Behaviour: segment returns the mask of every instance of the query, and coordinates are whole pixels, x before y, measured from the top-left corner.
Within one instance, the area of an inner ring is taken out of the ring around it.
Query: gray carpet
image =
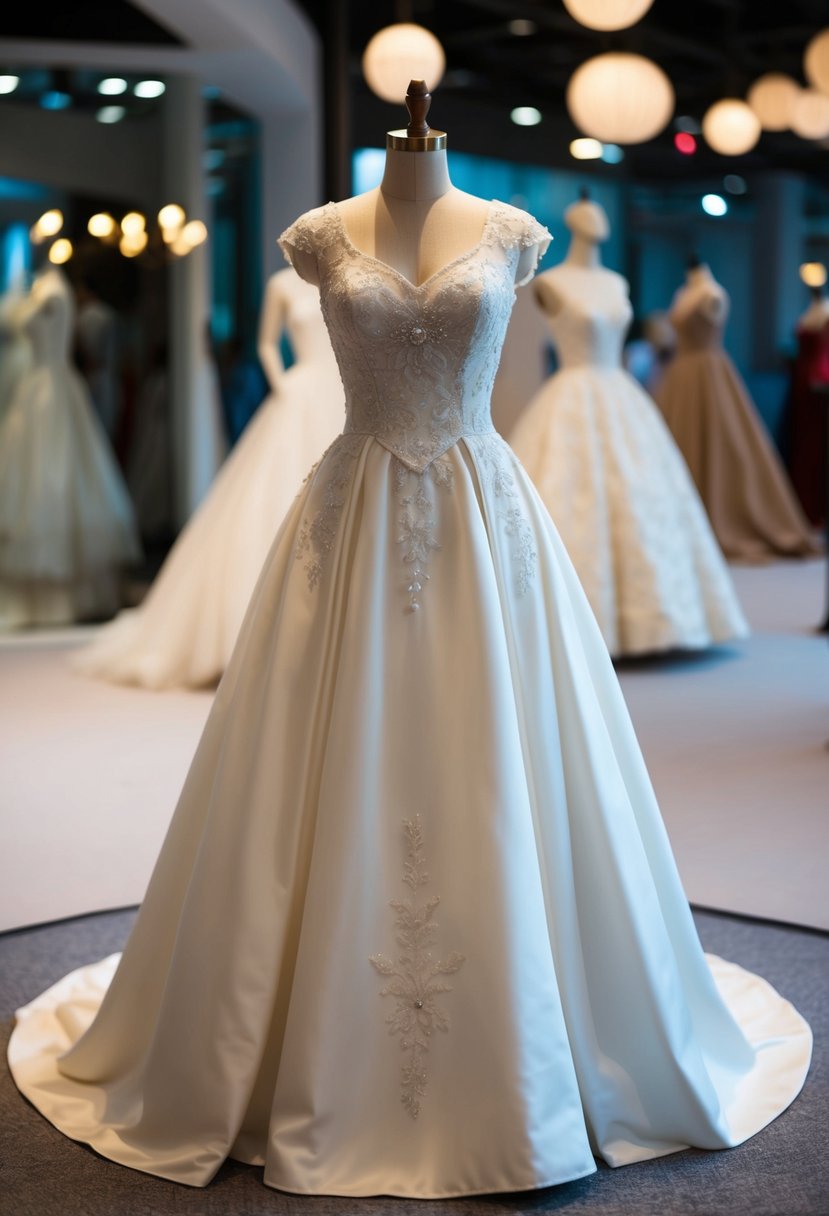
[[[596,1213],[600,1216],[826,1216],[829,1211],[829,1159],[825,1143],[829,1120],[829,938],[826,934],[710,913],[698,913],[696,919],[705,948],[763,975],[805,1014],[815,1033],[815,1059],[803,1093],[790,1110],[757,1137],[735,1150],[717,1153],[688,1152],[615,1171],[603,1168],[589,1179],[544,1191],[457,1201],[363,1200],[290,1196],[265,1188],[258,1169],[229,1162],[206,1190],[195,1190],[139,1174],[104,1160],[85,1147],[63,1138],[20,1097],[4,1067],[0,1073],[0,1133],[3,1143],[0,1171],[0,1211],[11,1216],[262,1216],[498,1216],[509,1213]],[[68,971],[121,948],[135,913],[123,910],[10,933],[0,937],[1,1005],[4,1055],[14,1007],[24,1003]]]

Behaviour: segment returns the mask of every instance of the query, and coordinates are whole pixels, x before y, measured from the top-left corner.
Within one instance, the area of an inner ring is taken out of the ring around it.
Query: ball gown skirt
[[[75,656],[75,665],[88,674],[116,682],[155,688],[208,685],[218,680],[227,665],[253,589],[273,539],[306,474],[342,426],[344,403],[335,370],[297,364],[286,373],[281,393],[269,396],[253,417],[225,463],[203,504],[178,538],[144,602],[104,627],[94,641]]]
[[[118,608],[118,571],[141,557],[132,507],[125,485],[81,378],[67,363],[37,363],[22,376],[0,427],[0,628],[65,623]]]
[[[761,563],[776,556],[807,557],[819,551],[783,468],[737,370],[727,353],[719,348],[681,350],[669,366],[657,394],[657,402],[694,479],[720,545],[728,559]]]
[[[702,955],[647,776],[604,644],[565,552],[539,499],[493,437],[461,441],[419,485],[375,440],[345,437],[334,446],[288,517],[263,572],[120,970],[104,996],[112,964],[79,972],[20,1012],[9,1055],[19,1088],[62,1130],[119,1162],[182,1182],[205,1185],[227,1156],[264,1166],[267,1184],[297,1192],[439,1196],[539,1187],[592,1173],[594,1152],[616,1166],[693,1146],[716,1148],[738,1143],[774,1117],[798,1093],[809,1060],[810,1032],[795,1011],[760,979]],[[421,553],[421,591],[412,592],[411,551]],[[417,520],[403,501],[412,492],[420,498]],[[91,1033],[72,1047],[104,998]]]
[[[488,421],[488,397],[510,310],[521,249],[540,247],[544,231],[522,212],[495,203],[479,244],[418,288],[349,243],[333,204],[303,218],[285,237],[287,247],[317,248],[323,306],[347,389],[348,424],[302,489],[267,557],[123,959],[80,970],[19,1011],[8,1054],[17,1086],[58,1128],[116,1161],[179,1182],[205,1186],[227,1157],[262,1166],[267,1184],[292,1192],[430,1197],[536,1188],[591,1174],[596,1153],[618,1167],[694,1145],[713,1149],[738,1144],[784,1110],[801,1088],[810,1057],[810,1030],[793,1008],[758,977],[703,956],[607,649],[554,526],[518,462]],[[468,394],[447,400],[447,387],[464,379]]]
[[[628,372],[619,367],[567,366],[550,377],[523,412],[509,439],[548,509],[573,562],[611,655],[626,655],[677,648],[695,649],[747,635],[748,629],[725,564],[685,464],[653,402]]]

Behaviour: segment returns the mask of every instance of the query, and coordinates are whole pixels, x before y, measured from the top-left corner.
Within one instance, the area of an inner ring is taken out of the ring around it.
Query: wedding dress
[[[689,473],[653,401],[621,364],[621,346],[632,315],[626,280],[610,270],[562,265],[544,275],[552,281],[567,277],[559,293],[564,305],[548,320],[561,366],[524,409],[509,439],[550,513],[574,565],[611,654],[615,656],[675,648],[700,648],[748,633],[729,574]]]
[[[667,370],[655,398],[694,479],[716,535],[727,558],[759,563],[775,556],[808,557],[819,551],[778,455],[767,434],[742,379],[722,344],[727,311],[715,320],[702,309],[683,310],[675,304],[670,315],[678,336],[677,354]]]
[[[117,610],[120,569],[141,557],[131,502],[119,469],[94,410],[85,383],[68,362],[74,308],[68,283],[60,271],[52,268],[37,278],[17,317],[30,343],[31,360],[17,379],[13,395],[0,423],[0,630],[35,624],[60,624]]]
[[[144,602],[103,628],[95,640],[75,656],[74,663],[88,674],[113,681],[155,688],[208,685],[218,680],[227,665],[252,592],[271,543],[309,468],[342,427],[344,414],[341,383],[321,312],[318,291],[287,270],[279,288],[289,296],[284,321],[297,361],[283,377],[279,393],[270,395],[256,412],[220,472],[208,496],[179,537]]]
[[[316,254],[324,310],[346,387],[347,425],[308,480],[268,556],[124,956],[78,971],[19,1012],[8,1055],[18,1087],[59,1129],[122,1164],[182,1182],[204,1186],[227,1157],[264,1166],[265,1183],[293,1192],[431,1197],[536,1188],[592,1173],[595,1153],[617,1166],[692,1146],[736,1145],[783,1111],[802,1086],[810,1055],[810,1029],[762,979],[703,955],[607,651],[556,531],[514,456],[490,425],[488,403],[523,249],[544,249],[547,235],[526,213],[495,203],[478,243],[418,286],[351,243],[335,203],[309,213],[283,235],[283,249]]]

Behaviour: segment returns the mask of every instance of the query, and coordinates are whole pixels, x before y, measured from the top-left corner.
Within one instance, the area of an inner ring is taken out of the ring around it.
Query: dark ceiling
[[[436,126],[451,126],[452,147],[545,163],[565,163],[569,140],[579,134],[565,113],[564,94],[568,80],[579,63],[606,50],[630,50],[653,58],[671,77],[677,96],[676,114],[700,119],[708,106],[723,96],[744,96],[751,83],[765,71],[784,71],[802,82],[802,50],[813,35],[829,24],[829,0],[657,0],[642,20],[631,29],[608,34],[588,30],[571,18],[560,0],[416,0],[408,5],[381,0],[370,5],[354,0],[298,0],[320,31],[329,57],[333,48],[332,17],[344,24],[347,34],[353,114],[353,142],[379,142],[362,134],[394,119],[394,109],[374,100],[362,80],[359,60],[372,33],[395,20],[415,20],[439,36],[447,54],[447,73],[435,98],[432,117]],[[764,134],[754,153],[727,161],[701,146],[693,167],[701,173],[738,168],[778,168],[827,173],[827,149],[789,134]],[[625,172],[658,178],[691,168],[672,147],[672,127],[662,137],[627,152]],[[535,105],[545,117],[539,127],[519,129],[509,122],[509,110],[516,105]],[[533,23],[536,31],[523,37],[511,32],[509,24],[519,18]]]

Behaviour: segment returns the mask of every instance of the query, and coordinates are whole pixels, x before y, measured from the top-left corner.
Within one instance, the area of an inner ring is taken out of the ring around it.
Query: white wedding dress
[[[536,1188],[592,1173],[595,1153],[617,1166],[693,1146],[732,1146],[759,1130],[795,1099],[808,1068],[812,1038],[798,1013],[761,979],[702,953],[607,650],[555,529],[521,468],[489,421],[489,395],[514,296],[520,250],[546,247],[546,232],[521,210],[493,203],[479,243],[418,286],[351,244],[335,203],[304,216],[283,237],[284,249],[316,253],[323,305],[346,386],[347,426],[309,479],[268,556],[124,957],[77,971],[19,1012],[8,1055],[18,1087],[59,1129],[125,1165],[190,1184],[205,1185],[227,1157],[264,1166],[265,1183],[292,1192],[433,1197]]]
[[[141,554],[131,501],[108,440],[96,416],[85,384],[69,361],[74,305],[66,278],[56,267],[40,274],[16,316],[29,343],[30,354],[16,379],[13,393],[0,421],[0,630],[36,625],[56,625],[114,612],[119,605],[119,582],[123,567],[139,559]]]
[[[74,656],[74,664],[91,676],[158,689],[175,686],[202,687],[219,680],[230,658],[250,597],[272,541],[309,468],[343,427],[344,407],[341,382],[320,309],[319,293],[292,273],[285,324],[297,361],[284,375],[279,393],[270,395],[259,408],[226,461],[208,495],[177,540],[144,602],[103,628],[92,643]]]
[[[695,649],[747,635],[748,630],[727,567],[684,461],[656,405],[621,363],[622,342],[632,316],[626,280],[605,268],[572,267],[565,263],[544,274],[553,283],[567,275],[559,293],[565,304],[548,320],[561,366],[526,407],[510,436],[510,443],[532,479],[552,517],[576,569],[611,654],[617,656],[679,648]]]

